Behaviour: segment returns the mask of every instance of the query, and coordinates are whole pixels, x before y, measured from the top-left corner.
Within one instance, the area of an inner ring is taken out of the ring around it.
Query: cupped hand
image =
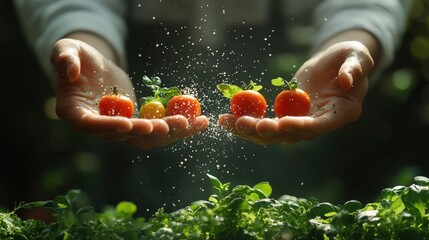
[[[174,142],[201,132],[208,127],[209,122],[207,116],[200,116],[190,122],[184,117],[179,115],[166,117],[162,119],[142,119],[137,117],[129,118],[117,116],[103,116],[98,113],[97,102],[102,95],[108,93],[112,86],[116,85],[122,94],[128,95],[135,102],[135,116],[138,116],[138,108],[133,85],[129,77],[121,68],[111,61],[106,59],[99,51],[82,41],[66,38],[58,41],[54,46],[51,56],[51,61],[56,71],[55,81],[56,99],[56,112],[59,117],[69,123],[72,128],[79,132],[107,140],[121,142],[146,149],[168,145]]]
[[[309,94],[312,102],[309,116],[286,116],[279,119],[262,118],[262,119],[245,116],[237,118],[230,114],[224,114],[220,115],[218,122],[224,128],[237,136],[262,145],[277,143],[288,145],[304,140],[311,140],[341,128],[347,124],[357,120],[361,114],[363,102],[368,89],[368,81],[367,74],[374,68],[374,62],[367,48],[358,41],[346,41],[335,44],[313,56],[299,68],[294,77],[298,79],[299,87]]]

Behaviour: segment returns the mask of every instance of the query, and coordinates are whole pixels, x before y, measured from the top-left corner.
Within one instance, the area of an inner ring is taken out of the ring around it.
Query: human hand
[[[362,104],[368,88],[368,80],[367,75],[374,66],[374,62],[368,50],[362,43],[355,41],[343,41],[335,44],[317,54],[307,61],[299,68],[294,77],[298,79],[300,88],[306,91],[310,96],[312,101],[309,116],[298,117],[292,116],[286,116],[279,119],[263,118],[262,119],[245,116],[237,118],[230,114],[224,114],[220,116],[218,121],[221,126],[237,136],[262,145],[277,143],[288,145],[304,140],[311,140],[341,128],[348,123],[355,121],[360,117]]]
[[[79,132],[91,135],[105,140],[116,141],[146,149],[167,145],[200,132],[208,127],[208,118],[201,115],[191,122],[181,115],[170,116],[162,119],[143,119],[136,117],[130,118],[115,116],[104,116],[99,114],[97,104],[99,99],[110,87],[115,85],[125,94],[129,95],[135,104],[136,114],[138,108],[133,85],[128,75],[119,66],[107,59],[96,49],[80,40],[66,38],[58,41],[54,46],[51,56],[51,61],[57,72],[55,78],[56,102],[56,111],[58,116],[70,124],[72,128]]]

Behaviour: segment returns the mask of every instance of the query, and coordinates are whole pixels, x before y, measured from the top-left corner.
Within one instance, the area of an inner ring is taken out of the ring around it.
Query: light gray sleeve
[[[326,0],[319,5],[315,13],[315,21],[317,32],[313,51],[330,38],[340,32],[352,29],[362,29],[370,32],[378,39],[382,47],[380,59],[378,59],[377,68],[373,71],[379,73],[389,65],[393,61],[396,50],[400,44],[407,21],[409,12],[414,0]]]
[[[87,31],[97,34],[102,37],[110,43],[116,51],[120,59],[120,65],[126,66],[125,48],[124,44],[127,32],[126,24],[123,18],[126,11],[126,7],[123,0],[14,0],[15,8],[25,36],[30,46],[34,51],[37,58],[46,74],[51,78],[53,71],[53,67],[50,61],[50,56],[54,43],[61,38],[70,33],[78,31]]]

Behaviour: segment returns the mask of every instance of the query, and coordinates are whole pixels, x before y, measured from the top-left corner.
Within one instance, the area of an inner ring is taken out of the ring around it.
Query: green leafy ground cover
[[[285,195],[277,199],[270,198],[272,190],[268,182],[261,182],[254,186],[240,185],[232,187],[230,183],[223,183],[214,176],[207,174],[213,186],[214,193],[205,200],[197,201],[182,209],[168,213],[161,208],[149,219],[134,216],[138,207],[133,202],[125,201],[118,203],[115,208],[97,212],[90,206],[75,209],[74,203],[80,194],[80,190],[71,190],[63,196],[57,196],[53,200],[21,203],[12,212],[0,212],[0,239],[86,239],[97,240],[122,239],[126,240],[143,239],[184,239],[188,240],[213,239],[250,239],[260,240],[271,239],[343,239],[347,240],[360,239],[394,239],[420,240],[429,239],[429,178],[422,176],[414,177],[414,183],[409,186],[396,186],[392,188],[386,188],[381,191],[377,201],[363,205],[360,201],[352,200],[348,201],[343,204],[334,204],[327,202],[319,202],[313,198],[306,199]],[[54,222],[48,223],[31,219],[21,219],[16,212],[24,209],[41,207],[53,212]]]

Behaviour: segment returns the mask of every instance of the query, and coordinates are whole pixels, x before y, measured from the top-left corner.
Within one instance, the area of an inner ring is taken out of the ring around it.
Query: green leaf
[[[238,92],[244,90],[236,85],[223,84],[219,84],[218,83],[217,88],[225,97],[230,99]]]
[[[238,209],[245,201],[246,200],[241,197],[239,197],[232,199],[228,204],[228,208],[234,210]]]
[[[276,78],[271,80],[272,85],[279,87],[283,86],[287,83],[285,81],[282,77],[278,77]]]
[[[67,208],[71,208],[70,203],[66,197],[64,196],[56,196],[54,199],[54,203],[55,203],[57,207],[64,209]]]
[[[395,199],[392,203],[390,207],[390,210],[394,211],[396,215],[399,215],[405,208],[405,206],[401,198],[399,196],[395,198],[392,199]]]
[[[252,193],[248,194],[248,199],[250,199],[252,201],[256,201],[260,199],[262,199],[266,196],[262,193],[262,191],[257,190],[261,193],[259,195],[256,191],[254,192],[250,192]]]
[[[428,203],[429,199],[429,192],[428,188],[413,184],[408,189],[408,191],[405,191],[401,198],[405,206],[414,216],[419,217],[423,217],[426,213],[426,205],[429,205]]]
[[[222,188],[225,192],[226,191],[229,189],[230,185],[230,183],[228,182],[223,184],[222,183]]]
[[[353,224],[355,219],[354,218],[354,213],[344,210],[334,214],[332,219],[331,223],[335,225],[345,226]],[[326,214],[325,215],[326,217]]]
[[[271,206],[273,200],[268,198],[265,198],[257,200],[252,204],[253,208],[257,211],[260,208],[267,208]]]
[[[149,97],[142,97],[140,100],[140,105],[143,106],[147,103],[152,101],[156,99],[155,98],[151,96],[147,96]]]
[[[152,84],[152,80],[148,77],[145,75],[142,77],[142,80],[144,84],[144,85],[149,86],[153,85]]]
[[[270,196],[272,192],[272,188],[270,184],[268,183],[270,182],[265,181],[263,182],[261,182],[255,185],[253,188],[261,190],[265,195],[265,197],[269,197]]]
[[[34,201],[36,202],[31,202],[22,204],[19,208],[23,208],[28,209],[42,207],[49,203],[52,203],[52,201]]]
[[[218,203],[219,202],[217,198],[217,195],[211,195],[208,200],[211,202],[216,203]]]
[[[362,209],[362,203],[356,200],[350,200],[346,202],[345,202],[343,206],[343,209],[351,213],[356,211],[360,209],[361,207]]]
[[[97,215],[95,211],[94,212],[94,208],[90,206],[80,208],[76,213],[76,216],[78,223],[82,224],[83,223],[87,222],[87,221],[96,219],[96,215]]]
[[[335,206],[331,203],[325,202],[321,202],[309,209],[309,212],[310,216],[314,217],[318,216],[322,217],[329,213],[333,212],[337,212],[337,210]]]
[[[166,107],[169,100],[173,97],[181,94],[180,89],[176,87],[167,88],[165,87],[160,89],[159,88],[159,92],[156,96],[161,103]]]
[[[205,174],[209,177],[209,179],[214,187],[216,189],[220,191],[222,190],[222,184],[218,178],[208,173]]]
[[[380,203],[382,208],[386,209],[390,209],[391,205],[392,205],[388,200],[384,198],[385,199],[382,199]]]
[[[137,207],[133,202],[127,201],[122,201],[116,205],[116,212],[122,216],[126,217],[131,218],[133,214],[137,211]]]
[[[81,190],[77,189],[71,189],[71,191],[70,189],[64,197],[68,200],[67,201],[69,204],[78,200],[78,198],[82,196],[82,194]]]
[[[158,77],[156,76],[152,78],[152,85],[160,86],[161,82],[161,79]]]
[[[429,178],[422,176],[416,176],[414,179],[417,184],[425,186],[429,186]]]
[[[327,217],[331,217],[336,215],[338,213],[336,212],[327,212],[329,213],[325,213],[324,216]]]
[[[143,76],[143,81],[144,85],[152,89],[153,95],[154,96],[150,96],[142,97],[140,100],[140,104],[143,105],[148,102],[154,100],[161,102],[164,106],[165,107],[170,99],[174,96],[179,95],[181,94],[180,89],[177,87],[160,87],[161,83],[161,79],[160,78],[156,76],[151,79],[147,76]]]

